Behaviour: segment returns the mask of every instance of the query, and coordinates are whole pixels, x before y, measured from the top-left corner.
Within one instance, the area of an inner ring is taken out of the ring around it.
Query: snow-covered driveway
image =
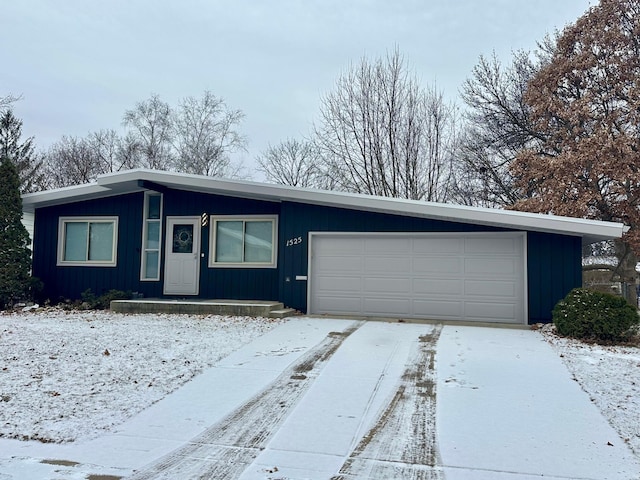
[[[428,325],[301,317],[289,320],[238,349],[169,396],[99,438],[67,444],[45,444],[0,439],[0,480],[35,478],[85,480],[103,478],[284,480],[289,479],[345,480],[358,479],[474,479],[525,480],[539,478],[638,480],[640,469],[638,460],[576,383],[558,355],[537,331]]]
[[[140,470],[132,476],[131,480],[190,478],[198,479],[271,478],[439,478],[436,462],[435,429],[435,379],[433,366],[434,350],[440,327],[357,322],[347,322],[327,334],[326,338],[297,359],[263,390],[185,445]]]

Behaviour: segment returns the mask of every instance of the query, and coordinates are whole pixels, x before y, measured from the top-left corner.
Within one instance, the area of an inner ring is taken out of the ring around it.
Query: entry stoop
[[[271,318],[285,318],[291,316],[297,315],[298,313],[295,309],[289,308],[282,308],[280,309],[273,310],[269,313],[268,317]]]
[[[283,303],[271,301],[235,300],[211,300],[189,299],[150,299],[112,300],[109,306],[112,312],[137,314],[148,313],[158,313],[204,315],[229,315],[276,318],[284,318],[298,313],[293,309],[285,308]]]

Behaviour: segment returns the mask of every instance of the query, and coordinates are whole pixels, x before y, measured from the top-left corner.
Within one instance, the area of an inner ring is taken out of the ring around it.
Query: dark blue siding
[[[307,296],[307,281],[295,281],[296,275],[307,275],[308,265],[308,232],[313,231],[381,232],[459,232],[506,231],[499,228],[422,218],[408,217],[347,209],[303,204],[291,202],[283,202],[281,212],[280,244],[282,261],[280,264],[281,300],[287,305],[306,312]],[[286,247],[285,240],[302,236],[302,244]]]
[[[279,299],[278,270],[273,268],[268,269],[260,268],[208,268],[210,227],[202,227],[202,242],[201,251],[205,256],[201,258],[200,273],[200,291],[199,296],[203,298],[215,298],[267,300],[275,300]],[[239,215],[280,214],[280,204],[249,199],[172,190],[164,194],[164,216],[199,216],[204,213],[211,215]],[[159,290],[154,296],[162,296],[162,282],[157,282]],[[160,267],[164,273],[164,262]]]
[[[161,264],[161,281],[140,281],[140,258],[142,238],[143,207],[144,197],[143,192],[127,195],[40,209],[36,211],[33,273],[44,282],[43,297],[54,300],[65,298],[76,299],[89,288],[98,295],[111,289],[128,290],[142,293],[146,297],[162,297],[164,269],[164,259]],[[58,220],[60,216],[94,216],[118,216],[119,220],[117,267],[56,267]],[[208,268],[207,263],[209,252],[209,228],[205,226],[202,230],[202,243],[201,250],[204,255],[201,259],[200,296],[206,298],[262,299],[272,300],[279,298],[278,269],[254,269]],[[277,203],[172,190],[164,193],[163,204],[163,246],[166,238],[165,223],[166,216],[199,216],[203,213],[219,215],[252,214],[279,214],[280,205]]]
[[[141,232],[143,209],[143,193],[127,195],[39,209],[36,211],[34,231],[34,251],[33,274],[44,282],[44,297],[54,300],[61,298],[77,299],[88,288],[98,295],[112,289],[139,291]],[[58,220],[62,216],[118,216],[117,267],[57,267]]]
[[[296,280],[296,276],[308,274],[308,233],[323,231],[374,232],[459,232],[508,231],[501,228],[340,208],[288,202],[279,203],[174,190],[163,193],[163,234],[166,238],[166,216],[238,215],[274,214],[279,216],[278,249],[278,269],[208,268],[210,226],[202,227],[200,298],[215,298],[277,300],[306,312],[307,281]],[[89,288],[97,295],[111,289],[138,291],[147,297],[162,297],[164,261],[161,265],[160,281],[140,282],[140,255],[144,194],[140,192],[130,194],[36,210],[33,272],[44,282],[46,299],[79,298],[81,293]],[[577,237],[529,232],[527,238],[527,268],[529,323],[550,321],[552,307],[571,289],[581,285],[581,240]],[[56,267],[56,259],[59,216],[94,216],[119,216],[118,247],[117,267]],[[303,239],[288,246],[287,240]]]
[[[529,323],[546,322],[551,321],[551,312],[556,303],[565,296],[572,289],[582,285],[581,255],[581,239],[577,237],[566,236],[534,232],[528,232],[527,241],[528,259],[527,257],[528,281]]]
[[[307,281],[295,281],[296,275],[307,275],[308,263],[308,232],[314,231],[385,232],[458,232],[503,231],[508,230],[478,225],[360,211],[295,203],[286,201],[282,205],[280,237],[280,268],[281,302],[306,312],[307,296]],[[576,237],[529,232],[527,244],[528,252],[527,270],[529,323],[550,322],[552,307],[572,289],[581,285],[581,239]],[[303,243],[286,247],[285,240],[302,236]]]

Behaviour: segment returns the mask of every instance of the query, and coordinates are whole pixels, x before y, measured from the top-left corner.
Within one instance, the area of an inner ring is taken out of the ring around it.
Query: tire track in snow
[[[316,375],[349,335],[362,326],[363,322],[359,322],[342,332],[332,332],[319,344],[304,355],[296,362],[282,373],[270,386],[185,445],[131,476],[129,480],[196,479],[231,479],[239,477],[246,468],[258,455],[281,424],[312,384]]]
[[[419,337],[418,351],[409,361],[395,394],[372,428],[361,440],[333,480],[401,478],[407,480],[440,480],[444,478],[443,470],[438,465],[438,456],[435,419],[436,411],[436,391],[435,348],[443,326],[437,324],[429,334]]]

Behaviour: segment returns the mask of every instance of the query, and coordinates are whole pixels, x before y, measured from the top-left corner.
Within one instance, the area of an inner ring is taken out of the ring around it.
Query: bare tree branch
[[[270,146],[257,160],[261,170],[265,175],[268,182],[301,187],[320,187],[319,171],[320,158],[316,147],[312,142],[289,139],[275,146]]]
[[[372,64],[364,58],[358,66],[353,66],[338,79],[334,90],[322,98],[320,122],[315,129],[313,140],[322,158],[322,174],[325,178],[325,185],[348,191],[394,197],[440,201],[446,199],[455,147],[455,107],[445,104],[443,96],[432,89],[424,90],[407,71],[402,57],[397,50]]]
[[[175,116],[173,135],[176,152],[176,167],[179,171],[196,174],[211,176],[234,176],[238,173],[234,168],[229,157],[229,153],[245,149],[246,141],[235,129],[245,116],[240,110],[229,110],[222,99],[214,96],[211,92],[206,91],[200,100],[190,96],[183,100]]]
[[[170,170],[174,167],[174,157],[172,152],[173,130],[173,112],[170,106],[161,100],[158,95],[153,95],[147,100],[137,103],[134,109],[126,111],[123,118],[123,124],[130,129],[128,134],[134,137],[140,149],[140,166],[151,169]]]

